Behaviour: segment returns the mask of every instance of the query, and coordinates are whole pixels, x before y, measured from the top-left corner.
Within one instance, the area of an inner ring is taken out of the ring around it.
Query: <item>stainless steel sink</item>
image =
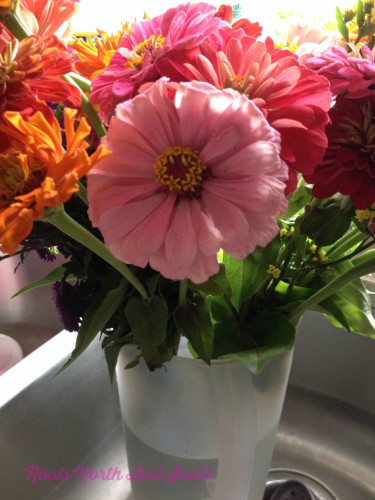
[[[128,480],[80,480],[74,473],[77,466],[106,471],[117,467],[124,475],[128,473],[127,461],[116,389],[110,384],[103,355],[97,341],[85,352],[80,361],[54,377],[73,347],[75,335],[61,331],[0,378],[0,479],[2,500],[64,499],[85,500],[132,500],[130,484]],[[375,341],[336,329],[318,314],[307,314],[304,319],[298,338],[291,375],[268,483],[277,484],[287,479],[298,479],[306,485],[316,500],[334,499],[345,500],[375,500]],[[20,335],[27,336],[31,327],[27,325],[33,303],[29,302],[27,307],[18,306],[19,315],[15,315],[12,306],[0,304],[0,310],[4,324],[21,323]],[[36,321],[46,320],[44,324],[53,332],[57,323],[53,313],[46,310],[43,319],[36,313]],[[31,473],[28,481],[26,470],[29,465],[37,466],[41,475],[50,473],[50,479],[39,480]],[[33,320],[34,335],[38,331]]]
[[[332,328],[324,318],[318,315],[309,314],[304,320],[298,342],[272,464],[272,470],[269,478],[270,482],[293,478],[305,483],[319,500],[331,499],[350,500],[375,500],[375,341]]]
[[[23,295],[12,298],[13,295],[26,285],[34,281],[42,278],[56,266],[56,264],[42,262],[34,252],[27,257],[26,264],[19,265],[19,257],[10,257],[0,262],[0,333],[10,336],[19,343],[25,357],[53,337],[62,328],[57,316],[52,300],[51,290],[47,287],[43,287],[30,291]]]

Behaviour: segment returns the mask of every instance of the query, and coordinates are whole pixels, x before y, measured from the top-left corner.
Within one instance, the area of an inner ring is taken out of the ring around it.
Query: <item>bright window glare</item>
[[[120,0],[80,0],[80,11],[72,21],[74,31],[94,31],[98,28],[111,32],[118,30],[122,22],[142,18],[145,11],[151,16],[163,13],[166,9],[185,2],[173,0],[144,0],[131,2]],[[255,21],[265,22],[279,11],[287,12],[289,9],[298,12],[303,12],[307,18],[320,17],[334,19],[335,6],[340,5],[343,9],[348,2],[337,0],[320,0],[306,2],[299,0],[269,0],[265,3],[253,0],[233,1],[212,1],[208,2],[217,6],[221,4],[241,4],[243,16]],[[192,4],[195,0],[190,0]]]

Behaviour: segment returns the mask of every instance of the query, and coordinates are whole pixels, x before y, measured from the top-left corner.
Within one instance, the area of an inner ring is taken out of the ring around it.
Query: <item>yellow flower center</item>
[[[154,55],[156,51],[164,46],[165,38],[160,35],[156,37],[155,35],[151,35],[150,37],[139,44],[135,47],[130,58],[128,60],[125,65],[126,68],[135,69],[140,69],[143,64],[146,51]],[[150,61],[153,62],[153,59]]]
[[[184,196],[199,196],[202,182],[207,177],[207,166],[203,164],[199,156],[199,152],[189,147],[184,148],[176,146],[176,147],[167,148],[156,160],[154,168],[156,174],[155,181],[160,183],[171,192],[174,192]]]
[[[4,154],[0,154],[0,206],[2,202],[12,201],[15,197],[26,193],[34,189],[39,186],[45,175],[44,167],[43,169],[36,163],[30,167],[27,155],[23,154],[16,155]]]

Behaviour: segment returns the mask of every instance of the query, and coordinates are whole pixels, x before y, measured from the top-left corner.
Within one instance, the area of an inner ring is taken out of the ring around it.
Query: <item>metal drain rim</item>
[[[324,483],[319,479],[312,475],[298,469],[280,468],[274,468],[269,471],[269,474],[267,480],[267,486],[281,484],[289,480],[295,480],[303,484],[313,496],[314,500],[340,500],[338,496]]]

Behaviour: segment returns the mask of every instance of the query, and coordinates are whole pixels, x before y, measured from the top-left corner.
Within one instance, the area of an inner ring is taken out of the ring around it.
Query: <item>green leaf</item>
[[[295,222],[294,229],[294,241],[297,252],[298,261],[298,265],[302,261],[305,255],[306,251],[306,244],[307,236],[301,233],[301,226],[304,216],[298,216]]]
[[[264,248],[258,248],[244,260],[239,260],[224,253],[223,259],[226,270],[226,274],[232,290],[231,301],[238,312],[244,301],[248,299],[259,291],[269,277],[267,273],[269,264],[275,264],[281,245],[280,239],[277,237]]]
[[[358,0],[357,5],[357,13],[356,11],[357,23],[358,27],[360,28],[364,25],[365,21],[365,15],[363,2],[362,0]]]
[[[155,295],[145,301],[139,296],[132,296],[125,307],[125,313],[131,327],[136,342],[141,349],[145,360],[149,368],[152,370],[160,366],[169,359],[167,351],[163,349],[162,344],[166,340],[168,317],[168,306],[164,299]]]
[[[343,287],[337,292],[321,302],[315,309],[325,314],[332,323],[336,326],[345,328],[350,331],[375,338],[375,322],[371,308],[371,301],[366,289],[360,279],[356,279]],[[345,271],[353,267],[352,262],[346,261],[330,270],[332,278],[342,274]]]
[[[312,195],[311,192],[311,187],[309,187],[305,184],[299,186],[296,190],[288,199],[288,209],[286,213],[281,218],[288,220],[303,209],[307,205],[311,202]]]
[[[203,292],[209,295],[219,296],[225,294],[229,296],[231,295],[231,289],[229,281],[226,275],[225,265],[221,265],[218,273],[212,276],[211,276],[209,280],[202,284],[195,284],[193,283],[189,284],[189,287]]]
[[[125,369],[129,369],[133,368],[139,364],[139,361],[142,356],[140,353],[139,355],[130,362],[125,366]]]
[[[202,360],[209,364],[211,359],[213,346],[214,334],[213,327],[207,302],[202,297],[198,296],[193,299],[194,301],[177,307],[174,313],[174,317],[177,328],[190,342],[194,350]]]
[[[87,310],[84,316],[77,336],[75,348],[72,353],[69,359],[58,373],[72,364],[87,348],[111,318],[123,301],[125,292],[127,288],[127,281],[122,279],[116,288],[110,288],[112,281],[108,279],[108,282],[105,282],[101,291],[96,297]]]
[[[46,286],[53,284],[64,279],[67,281],[71,281],[77,278],[72,274],[66,274],[67,270],[64,265],[63,265],[55,269],[42,279],[35,281],[27,285],[14,294],[12,297],[13,298],[26,292],[39,287]]]
[[[119,343],[115,343],[108,346],[104,349],[105,358],[106,360],[110,378],[111,382],[113,384],[113,380],[117,363],[118,358],[120,351],[123,346],[124,345]]]
[[[222,323],[226,324],[229,328],[237,323],[238,315],[235,309],[231,303],[227,298],[223,297],[208,297],[207,302],[209,306],[214,323]]]
[[[295,340],[295,328],[283,314],[275,312],[260,313],[253,318],[249,329],[251,330],[253,338],[257,344],[256,348],[246,351],[227,354],[219,358],[222,359],[232,359],[240,362],[246,365],[250,370],[254,374],[260,373],[275,354],[291,350],[293,348]]]
[[[331,205],[323,208],[316,208],[304,216],[300,226],[301,233],[306,235],[314,241],[318,246],[325,246],[333,244],[347,232],[351,223],[351,218],[348,213],[341,210],[339,206],[335,205]]]
[[[336,20],[338,29],[340,33],[346,42],[349,42],[349,31],[345,23],[343,15],[341,11],[337,6],[336,9]]]
[[[147,288],[151,296],[155,294],[156,292],[157,287],[159,283],[161,275],[158,273],[153,275],[147,280]]]

